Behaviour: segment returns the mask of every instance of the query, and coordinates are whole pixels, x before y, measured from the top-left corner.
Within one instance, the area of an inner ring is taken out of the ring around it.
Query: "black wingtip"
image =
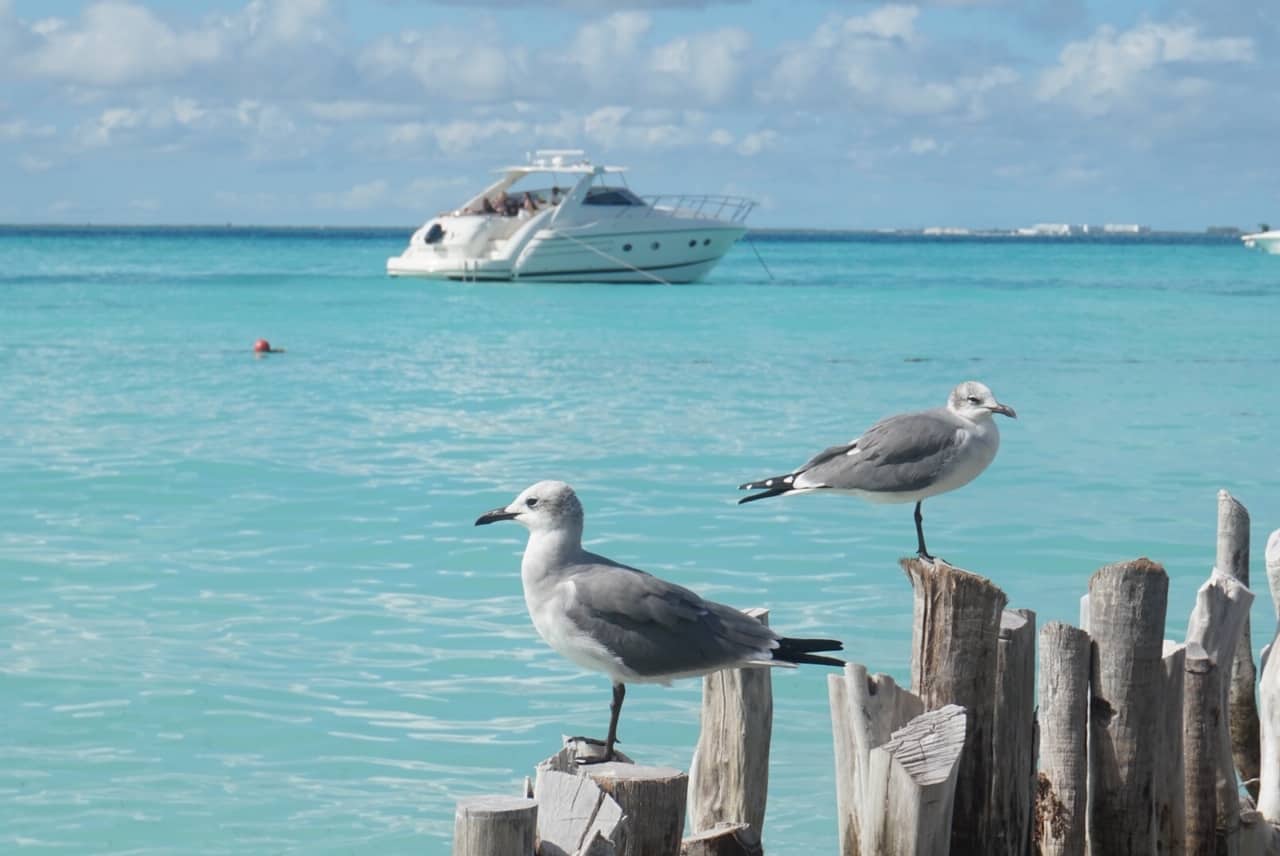
[[[790,491],[791,487],[785,487],[781,488],[775,488],[759,493],[744,497],[738,501],[739,505],[759,500],[781,495]],[[744,485],[738,489],[755,489],[759,487],[758,485]]]
[[[833,657],[822,656],[812,652],[835,651],[843,650],[842,641],[831,639],[780,638],[778,647],[773,652],[773,658],[779,661],[797,664],[826,665],[843,668],[846,661]]]

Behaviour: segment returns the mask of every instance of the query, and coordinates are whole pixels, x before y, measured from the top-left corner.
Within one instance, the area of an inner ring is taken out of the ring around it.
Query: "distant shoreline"
[[[762,227],[749,229],[746,237],[752,239],[790,241],[863,241],[917,239],[933,242],[975,242],[998,241],[1068,243],[1134,243],[1191,240],[1210,243],[1235,243],[1246,232],[1230,227],[1213,227],[1200,231],[1178,230],[1151,230],[1138,233],[1115,232],[1060,235],[1047,233],[1025,234],[1013,229],[974,229],[939,231],[934,227],[922,228],[838,229],[791,227]],[[406,239],[418,226],[327,226],[211,224],[141,225],[137,224],[59,223],[9,224],[0,223],[0,234],[127,234],[299,236],[312,235],[355,237],[383,236]]]

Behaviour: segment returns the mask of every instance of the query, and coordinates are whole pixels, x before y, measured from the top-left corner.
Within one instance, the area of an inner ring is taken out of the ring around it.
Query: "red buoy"
[[[272,349],[268,341],[268,340],[260,338],[254,344],[253,349],[255,353],[268,353],[272,352]]]

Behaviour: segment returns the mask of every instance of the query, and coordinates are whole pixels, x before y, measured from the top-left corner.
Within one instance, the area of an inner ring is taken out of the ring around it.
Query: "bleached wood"
[[[678,856],[683,831],[688,781],[686,774],[673,768],[609,762],[582,767],[582,775],[587,776],[616,802],[624,816],[615,841],[618,856]]]
[[[1088,594],[1081,596],[1079,606],[1079,626],[1084,632],[1089,633],[1089,597]]]
[[[866,812],[880,812],[882,807],[865,808],[863,796],[867,791],[868,764],[871,751],[887,742],[895,731],[923,712],[923,703],[918,697],[896,684],[892,677],[883,674],[869,675],[864,665],[849,662],[842,674],[828,677],[835,757],[839,852],[844,856],[855,856],[861,853],[865,838]]]
[[[1230,669],[1228,704],[1228,718],[1234,762],[1242,780],[1253,783],[1248,787],[1252,796],[1257,798],[1260,757],[1259,716],[1255,692],[1257,673],[1253,660],[1250,621],[1246,613]],[[1218,492],[1218,520],[1216,568],[1249,588],[1250,538],[1250,518],[1245,506],[1225,490]]]
[[[622,819],[622,808],[593,781],[577,772],[561,772],[547,765],[538,767],[534,790],[535,798],[540,808],[538,820],[538,835],[541,842],[539,856],[572,856],[584,848],[597,836],[613,844],[619,838]]]
[[[993,828],[990,784],[993,766],[993,728],[1000,617],[1008,601],[1004,593],[988,579],[950,565],[941,560],[928,561],[913,557],[899,561],[914,587],[912,659],[912,689],[930,710],[952,703],[964,707],[968,715],[965,750],[961,757],[956,786],[951,846],[955,853],[981,853]]]
[[[1045,856],[1085,856],[1088,775],[1087,745],[1089,701],[1090,637],[1084,630],[1059,622],[1050,622],[1041,630],[1039,640],[1040,685],[1039,696],[1040,749],[1036,812],[1038,851]]]
[[[1156,852],[1165,856],[1181,856],[1185,851],[1186,819],[1185,814],[1185,775],[1183,746],[1183,706],[1185,691],[1186,645],[1165,639],[1163,646],[1163,687],[1160,705],[1160,732],[1158,736],[1159,751],[1156,756],[1155,789],[1156,825],[1157,829]]]
[[[765,667],[717,671],[703,678],[700,737],[690,765],[689,782],[689,821],[691,829],[696,832],[711,828],[722,822],[738,822],[748,824],[758,835],[762,833],[766,807],[773,707],[770,670]],[[746,610],[763,623],[768,624],[768,611],[763,609]]]
[[[1261,725],[1261,745],[1260,788],[1256,807],[1267,820],[1273,823],[1280,823],[1280,657],[1274,656],[1276,642],[1280,637],[1278,632],[1270,645],[1263,648],[1259,698]],[[1265,562],[1273,603],[1280,617],[1280,528],[1268,537],[1265,554]]]
[[[1184,723],[1186,850],[1187,856],[1214,856],[1218,851],[1216,816],[1218,810],[1217,781],[1218,755],[1221,749],[1219,730],[1222,724],[1223,700],[1216,661],[1197,643],[1193,641],[1187,644],[1185,665]]]
[[[749,826],[741,823],[722,822],[684,839],[682,843],[681,856],[764,856],[759,838]]]
[[[1031,812],[1034,800],[1036,775],[1035,760],[1036,701],[1035,696],[1035,655],[1036,633],[1035,613],[1029,609],[1003,610],[998,639],[993,733],[999,745],[993,753],[989,824],[984,836],[987,855],[1024,856],[1031,843]]]
[[[1155,840],[1154,781],[1163,679],[1162,653],[1168,581],[1162,566],[1146,558],[1105,566],[1094,573],[1089,584],[1091,637],[1094,641],[1089,726],[1089,776],[1088,841],[1092,854],[1134,854],[1151,852]]]
[[[531,799],[501,795],[484,795],[457,800],[456,807],[452,856],[493,856],[498,853],[513,856],[533,856],[537,816],[537,803]]]
[[[864,798],[867,824],[862,856],[885,854],[923,856],[946,856],[951,850],[953,806],[961,753],[965,745],[966,717],[964,709],[956,705],[947,706],[922,714],[894,733],[889,741],[871,751],[868,761],[867,791]]]
[[[1216,756],[1218,806],[1216,822],[1223,835],[1228,852],[1234,854],[1238,846],[1239,812],[1238,782],[1232,756],[1231,738],[1227,716],[1228,694],[1228,676],[1226,672],[1233,659],[1240,632],[1253,600],[1253,595],[1243,584],[1215,568],[1209,578],[1200,588],[1188,624],[1187,643],[1197,642],[1218,667],[1209,678],[1218,682],[1216,690],[1219,696],[1220,714],[1216,721],[1218,732]]]

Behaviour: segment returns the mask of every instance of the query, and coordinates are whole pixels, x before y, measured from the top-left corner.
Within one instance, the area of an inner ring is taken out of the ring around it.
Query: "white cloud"
[[[53,136],[57,131],[52,124],[39,124],[22,118],[0,123],[0,142],[9,142],[35,138],[45,138]]]
[[[921,155],[938,152],[940,147],[936,140],[931,137],[913,137],[908,144],[908,149],[912,154]]]
[[[1105,113],[1118,102],[1129,98],[1177,93],[1196,94],[1204,90],[1194,85],[1186,87],[1175,66],[1198,63],[1252,63],[1255,57],[1254,44],[1250,38],[1207,38],[1200,35],[1198,28],[1189,24],[1166,24],[1147,22],[1123,32],[1103,25],[1088,39],[1070,43],[1060,52],[1057,64],[1041,75],[1035,94],[1040,101],[1060,101],[1085,114],[1098,115]]]
[[[88,6],[76,25],[55,19],[39,23],[31,29],[42,41],[23,62],[35,74],[69,82],[101,86],[118,86],[146,80],[176,77],[196,67],[214,62],[221,57],[225,46],[222,34],[216,30],[176,31],[146,8],[126,2],[107,1]]]
[[[50,169],[55,165],[53,160],[35,155],[25,154],[19,157],[18,162],[19,167],[25,172],[30,173],[37,173],[46,171]]]
[[[750,35],[742,29],[726,28],[718,30],[675,39],[655,48],[650,60],[650,68],[655,75],[666,78],[664,88],[674,92],[690,87],[705,102],[719,102],[728,95],[740,76],[742,63],[751,45]]]
[[[629,66],[629,61],[637,51],[639,43],[651,26],[651,20],[648,15],[638,12],[618,12],[598,21],[590,22],[580,27],[566,53],[571,60],[579,65],[588,77],[588,82],[598,85],[603,81],[614,79]]]
[[[511,97],[513,82],[524,77],[528,62],[526,50],[521,47],[507,48],[505,38],[443,30],[427,33],[412,31],[377,40],[362,52],[358,64],[363,71],[377,79],[394,81],[406,77],[416,80],[420,88],[430,96],[449,100],[480,101]]]
[[[733,134],[722,128],[717,128],[711,132],[708,138],[709,142],[717,146],[729,146],[733,144],[734,140]]]
[[[782,46],[777,61],[758,86],[758,95],[766,102],[790,104],[812,101],[875,108],[906,117],[955,113],[972,118],[984,115],[987,94],[1017,82],[1018,76],[1011,68],[996,66],[958,75],[951,66],[931,79],[927,71],[938,49],[919,34],[916,25],[920,10],[913,5],[886,5],[863,15],[827,18],[806,40]]]
[[[744,156],[751,157],[774,148],[779,138],[778,132],[770,129],[750,133],[744,136],[737,148],[738,153]]]
[[[369,182],[358,184],[344,191],[332,192],[318,192],[312,195],[312,204],[318,208],[351,211],[360,211],[372,209],[383,203],[388,198],[389,184],[385,179],[378,179]]]

